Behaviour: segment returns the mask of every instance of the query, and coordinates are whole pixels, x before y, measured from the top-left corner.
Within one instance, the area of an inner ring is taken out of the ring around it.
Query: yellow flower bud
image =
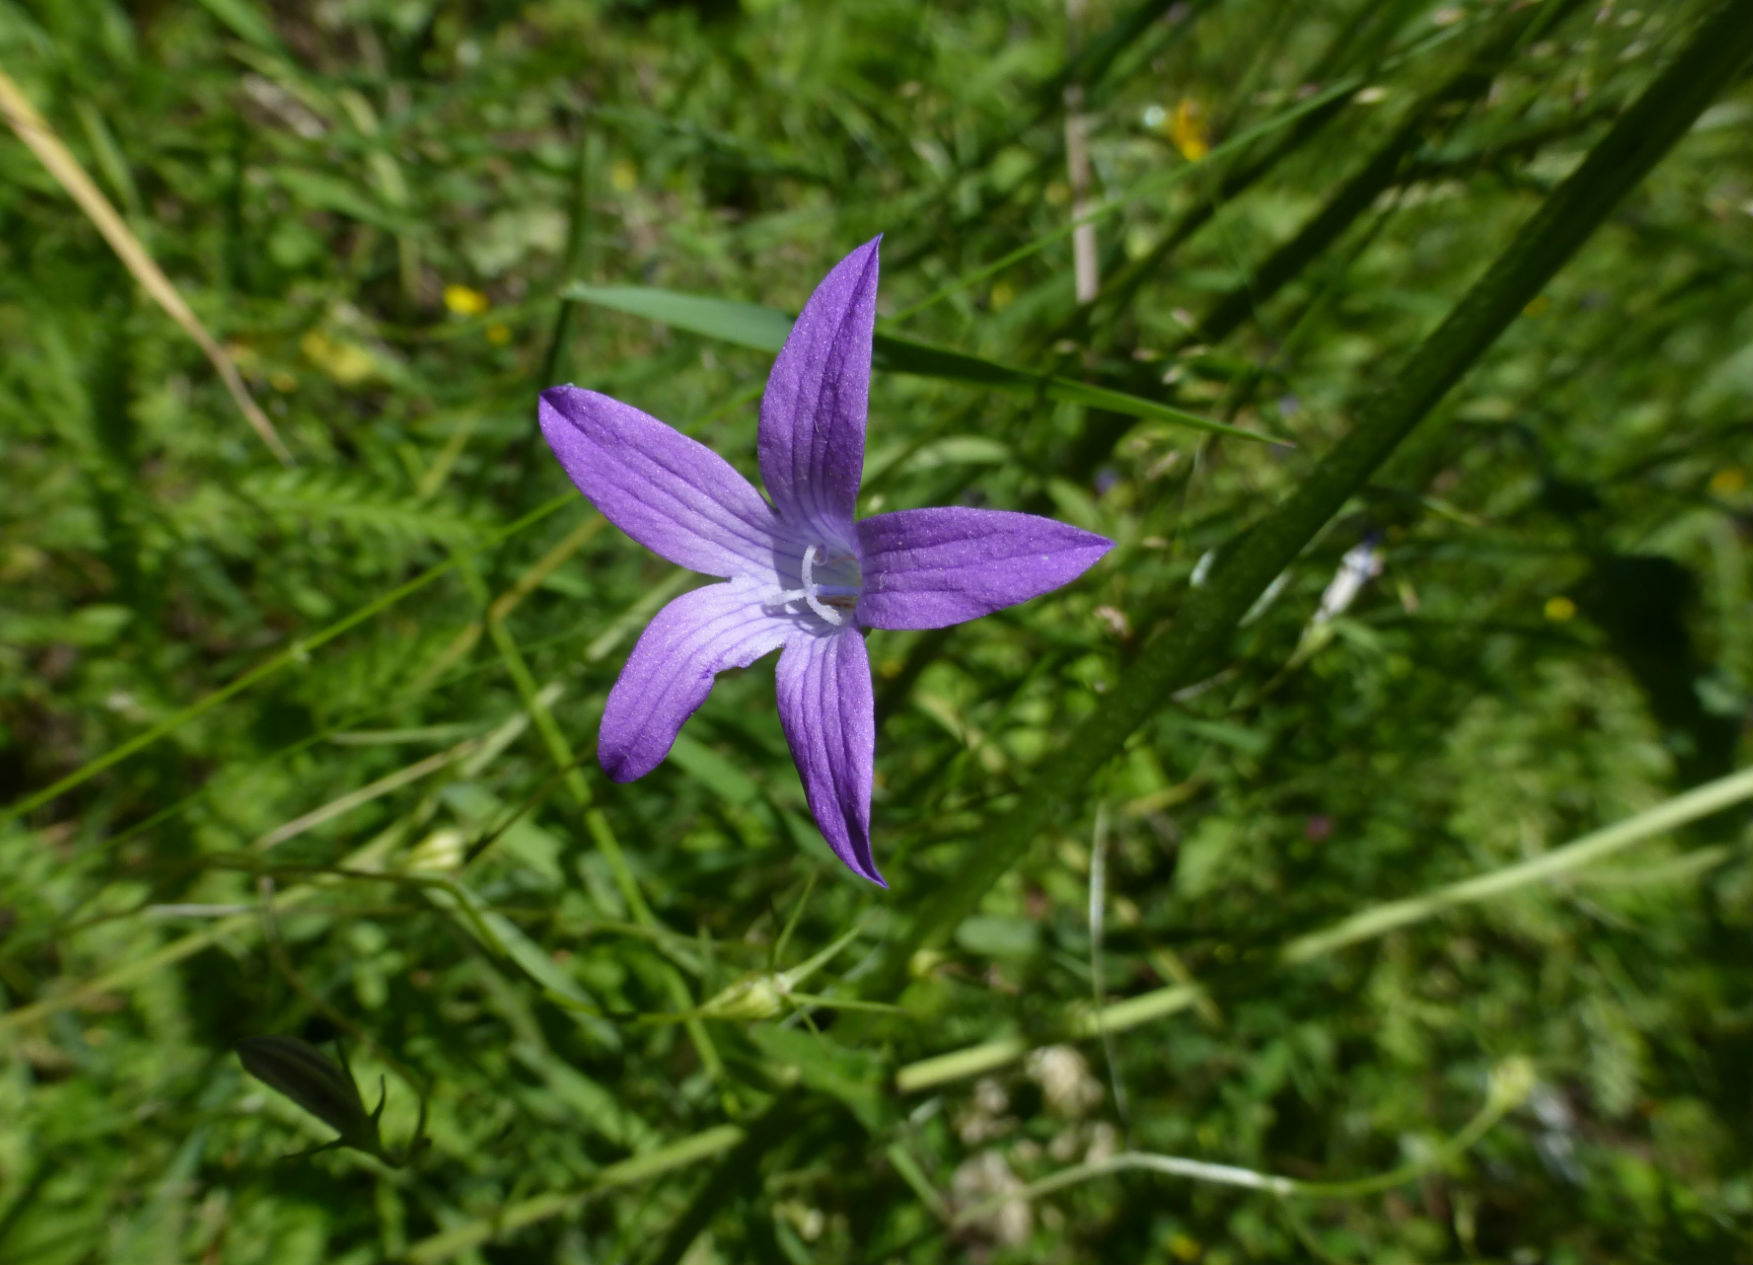
[[[460,316],[471,317],[480,315],[490,308],[490,300],[483,292],[461,284],[451,284],[444,288],[443,299],[445,306],[453,313]]]

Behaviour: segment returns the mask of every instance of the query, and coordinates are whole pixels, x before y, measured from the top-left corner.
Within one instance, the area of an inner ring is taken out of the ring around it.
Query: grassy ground
[[[0,805],[0,1261],[58,1262],[1443,1261],[1753,1260],[1753,907],[1747,729],[1753,686],[1753,156],[1744,3],[1140,0],[788,3],[0,0]],[[770,664],[726,676],[657,773],[617,787],[593,760],[601,701],[645,619],[691,580],[620,535],[574,493],[534,431],[535,392],[563,380],[610,392],[700,437],[749,474],[771,339],[834,259],[885,233],[864,511],[958,502],[1046,512],[1118,542],[1091,574],[1042,600],[945,633],[872,633],[879,722],[874,843],[890,892],[847,875],[813,827],[773,709]],[[346,1051],[364,1105],[335,1089],[316,1115],[246,1074],[235,1044],[269,1035]],[[346,1148],[299,1159],[379,1101],[383,1158]],[[1366,583],[1318,615],[1348,552]]]

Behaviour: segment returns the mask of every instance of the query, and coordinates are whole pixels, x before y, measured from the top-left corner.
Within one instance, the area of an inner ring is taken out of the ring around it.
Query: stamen
[[[770,608],[783,607],[799,602],[807,604],[808,608],[831,626],[845,626],[848,612],[855,609],[861,593],[856,557],[839,558],[829,546],[813,544],[806,547],[799,564],[799,577],[803,584],[799,588],[773,590],[763,600],[763,606]],[[836,580],[850,579],[853,583],[816,583],[816,570],[818,562],[823,566],[825,575]]]
[[[818,546],[812,544],[806,548],[801,564],[801,577],[803,585],[803,599],[816,614],[833,626],[841,626],[844,621],[840,614],[820,601],[817,596],[817,588],[813,580],[813,567],[818,551]]]
[[[830,624],[834,626],[841,626],[844,622],[843,616],[830,607],[822,603],[812,594],[806,594],[805,600],[812,610]]]

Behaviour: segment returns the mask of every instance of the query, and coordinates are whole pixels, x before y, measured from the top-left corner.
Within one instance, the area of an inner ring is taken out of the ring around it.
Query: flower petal
[[[866,518],[857,524],[864,588],[855,613],[862,625],[886,629],[930,629],[962,622],[1041,595],[1078,577],[1113,547],[1111,540],[1050,519],[1022,513],[961,507],[943,507],[899,511]]]
[[[774,513],[753,486],[726,461],[700,443],[639,410],[600,393],[566,385],[542,391],[538,413],[543,434],[569,477],[592,504],[630,537],[678,565],[712,576],[772,575],[777,523]]]
[[[773,366],[761,403],[758,448],[762,480],[781,516],[798,528],[809,528],[825,543],[851,544],[851,525],[862,472],[878,276],[879,237],[851,252],[828,273],[804,307]]]
[[[598,746],[599,761],[613,781],[628,782],[644,775],[665,759],[683,724],[707,697],[717,673],[731,667],[744,667],[782,644],[792,623],[763,604],[764,588],[752,581],[735,580],[724,584],[710,584],[677,597],[661,609],[641,635],[609,695],[602,717]]]
[[[780,717],[813,814],[831,848],[855,873],[881,886],[887,886],[874,864],[870,848],[869,823],[874,761],[874,703],[869,662],[862,635],[849,629],[825,633],[795,635],[787,641],[775,672]]]

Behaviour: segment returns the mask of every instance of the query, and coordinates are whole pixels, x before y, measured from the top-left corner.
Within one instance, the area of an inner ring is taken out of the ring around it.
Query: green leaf
[[[269,22],[256,5],[246,0],[199,0],[200,4],[235,34],[251,45],[265,52],[278,53],[282,50]]]
[[[932,378],[1074,404],[1260,442],[1277,442],[1270,437],[1215,421],[1144,398],[1058,376],[1036,374],[914,340],[877,333],[874,344],[874,364],[877,369]]]
[[[557,888],[565,883],[565,875],[560,860],[563,850],[562,841],[525,815],[519,815],[499,834],[496,848],[499,853],[515,860]],[[439,794],[469,830],[478,833],[484,831],[513,811],[505,802],[481,785],[473,782],[454,782],[443,787]]]
[[[989,437],[970,435],[953,435],[920,446],[908,452],[905,445],[893,445],[868,453],[867,470],[886,470],[892,465],[894,473],[920,473],[957,465],[1001,465],[1013,459],[1014,454],[1010,446]]]
[[[460,922],[489,953],[510,961],[547,992],[569,1003],[580,1011],[596,1014],[601,1011],[595,1000],[540,947],[509,919],[491,909],[469,889],[453,880],[433,882],[428,888],[428,896],[438,905],[458,914]]]
[[[840,1100],[865,1127],[875,1133],[887,1123],[886,1077],[881,1059],[872,1051],[849,1048],[802,1029],[762,1023],[749,1029],[747,1035],[778,1068],[795,1072],[802,1085]]]
[[[270,173],[288,194],[309,207],[329,211],[398,234],[417,232],[421,226],[418,220],[384,206],[364,187],[330,173],[280,165],[269,168]]]
[[[727,803],[747,805],[761,798],[761,788],[740,766],[684,733],[678,736],[668,758]]]
[[[1004,958],[1025,958],[1034,956],[1040,949],[1040,926],[1027,918],[993,915],[976,915],[965,920],[957,929],[955,938],[958,945],[969,952],[985,957]]]
[[[661,1144],[664,1136],[632,1109],[629,1103],[605,1086],[532,1043],[520,1042],[510,1048],[512,1057],[542,1079],[555,1098],[613,1144],[637,1151],[651,1150]]]
[[[651,287],[624,287],[575,284],[565,290],[562,297],[629,314],[737,346],[776,354],[782,346],[793,322],[783,312],[760,305],[682,293]]]
[[[1256,441],[1278,442],[1269,437],[1136,396],[1054,375],[1033,373],[912,339],[877,332],[873,346],[874,369],[917,376],[1080,405]],[[663,323],[688,332],[755,350],[777,354],[791,328],[791,320],[780,311],[762,306],[647,287],[604,287],[576,284],[563,291],[563,297]]]

